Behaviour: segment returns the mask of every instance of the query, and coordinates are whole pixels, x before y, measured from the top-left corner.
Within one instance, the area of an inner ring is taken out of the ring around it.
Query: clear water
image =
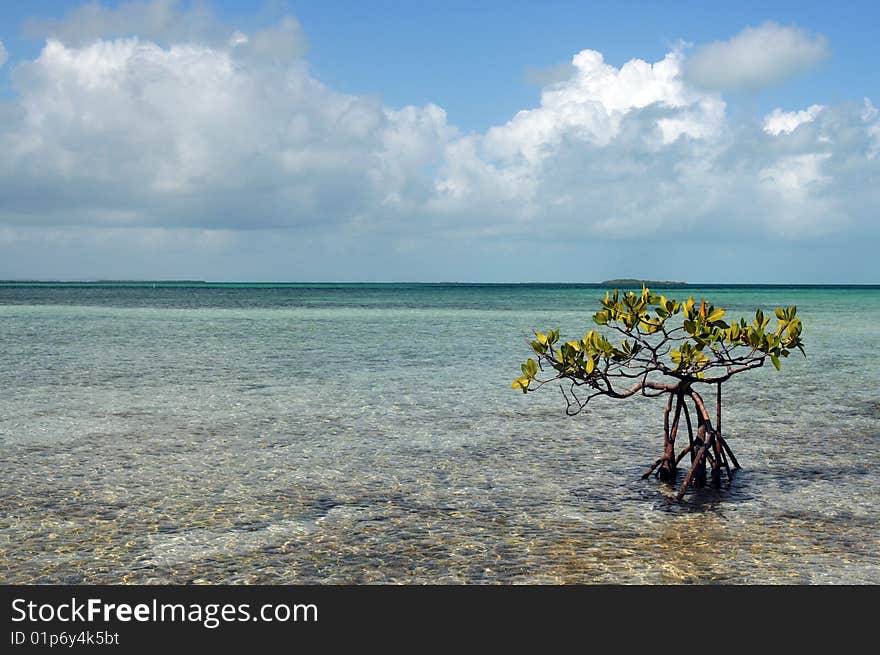
[[[726,384],[724,430],[744,470],[720,489],[702,490],[675,504],[671,487],[639,476],[662,450],[662,400],[599,401],[578,418],[564,417],[561,395],[549,388],[525,397],[508,386],[528,352],[525,339],[532,328],[561,327],[564,335],[582,336],[602,290],[566,286],[356,285],[0,286],[0,582],[17,583],[880,583],[880,363],[876,350],[880,312],[880,289],[688,288],[737,314],[779,304],[800,306],[809,358],[790,357],[779,374],[770,367]]]

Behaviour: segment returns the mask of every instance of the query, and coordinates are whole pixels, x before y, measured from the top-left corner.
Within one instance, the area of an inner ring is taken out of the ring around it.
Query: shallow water
[[[798,304],[809,358],[791,356],[778,374],[771,366],[725,385],[724,430],[743,468],[732,481],[673,502],[673,489],[639,476],[662,448],[662,400],[598,401],[577,418],[564,417],[562,397],[549,387],[526,397],[508,387],[529,352],[525,339],[532,328],[561,327],[565,336],[582,337],[601,291],[595,288],[540,286],[373,285],[166,287],[0,287],[0,581],[10,583],[448,583],[880,583],[880,399],[875,345],[880,323],[880,289],[688,288],[739,315],[763,306]]]

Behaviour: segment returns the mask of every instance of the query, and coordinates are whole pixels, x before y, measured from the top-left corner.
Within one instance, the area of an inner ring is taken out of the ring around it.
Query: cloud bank
[[[461,134],[438,105],[387,107],[379,97],[344,94],[327,87],[309,72],[302,29],[293,17],[252,33],[222,26],[202,13],[180,13],[173,3],[159,0],[107,10],[88,5],[63,23],[42,26],[51,33],[36,60],[14,62],[10,75],[17,95],[2,108],[4,128],[0,133],[0,247],[37,253],[37,242],[153,253],[183,248],[209,255],[255,247],[254,234],[282,235],[291,252],[307,261],[323,248],[345,255],[367,247],[400,254],[443,251],[478,244],[500,254],[539,242],[553,249],[589,243],[674,243],[702,249],[714,242],[789,242],[843,234],[876,235],[876,207],[880,205],[880,118],[871,101],[772,112],[751,122],[731,122],[721,92],[694,81],[736,59],[740,70],[729,71],[724,86],[764,84],[820,59],[828,49],[824,39],[771,25],[744,31],[726,43],[706,46],[690,56],[676,48],[656,63],[635,59],[615,68],[597,51],[583,50],[541,89],[540,103],[481,133]],[[775,50],[740,60],[741,53],[772,32]],[[114,36],[140,20],[148,36]]]
[[[35,61],[17,64],[12,78],[18,93],[18,121],[0,136],[0,192],[0,215],[9,223],[164,225],[247,229],[343,222],[389,201],[402,208],[421,194],[418,168],[437,156],[451,136],[443,111],[435,106],[386,109],[376,98],[351,96],[332,91],[310,76],[302,59],[289,60],[282,68],[274,63],[280,48],[289,59],[290,51],[277,44],[286,27],[284,22],[274,34],[235,39],[224,49],[184,43],[166,48],[134,38],[95,41],[76,48],[50,38]]]

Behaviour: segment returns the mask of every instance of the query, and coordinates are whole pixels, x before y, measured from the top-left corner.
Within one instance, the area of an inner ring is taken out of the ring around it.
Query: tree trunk
[[[707,460],[711,468],[711,481],[715,486],[720,486],[722,466],[727,472],[728,478],[732,480],[733,472],[728,461],[733,464],[733,470],[738,469],[739,465],[729,445],[721,435],[719,429],[714,428],[702,398],[688,386],[682,386],[669,392],[664,414],[664,454],[642,475],[643,479],[648,477],[653,473],[662,481],[669,483],[675,482],[677,474],[677,465],[686,454],[690,454],[691,465],[682,484],[678,490],[677,498],[681,499],[689,487],[700,488],[706,485],[709,474],[707,470]],[[675,442],[683,411],[688,431],[688,444],[676,457],[675,450]],[[686,400],[686,396],[693,402],[697,420],[696,436],[694,433]],[[719,384],[716,412],[719,426],[721,409]],[[670,417],[672,413],[673,395],[675,396],[675,411],[670,425]]]
[[[670,393],[667,403],[666,409],[664,415],[664,451],[660,468],[658,472],[658,476],[661,481],[668,482],[674,482],[677,475],[677,462],[675,456],[675,439],[681,411],[682,400],[680,395],[676,395],[676,409],[672,427],[671,429],[668,421],[673,399]]]
[[[706,428],[705,424],[701,424],[698,428],[697,433],[696,442],[698,446],[697,453],[693,467],[692,485],[696,488],[704,487],[706,483],[706,455],[708,451]]]

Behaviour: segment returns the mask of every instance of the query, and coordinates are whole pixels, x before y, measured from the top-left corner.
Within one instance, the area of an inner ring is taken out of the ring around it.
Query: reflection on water
[[[524,398],[507,388],[525,351],[523,333],[548,322],[573,332],[587,325],[569,291],[505,291],[509,299],[437,304],[435,291],[424,307],[349,306],[318,298],[311,306],[268,306],[224,307],[220,301],[188,308],[185,297],[167,306],[39,303],[1,305],[0,379],[5,393],[0,422],[0,581],[46,583],[394,583],[880,583],[879,404],[875,387],[880,371],[869,337],[880,315],[878,298],[847,332],[845,358],[831,350],[834,300],[816,291],[724,291],[728,305],[800,304],[811,356],[731,384],[725,406],[725,430],[744,470],[719,489],[705,489],[676,504],[672,487],[638,478],[661,449],[662,401],[605,402],[573,420],[562,416],[561,399],[549,391]],[[580,304],[592,303],[596,291],[578,291]]]

